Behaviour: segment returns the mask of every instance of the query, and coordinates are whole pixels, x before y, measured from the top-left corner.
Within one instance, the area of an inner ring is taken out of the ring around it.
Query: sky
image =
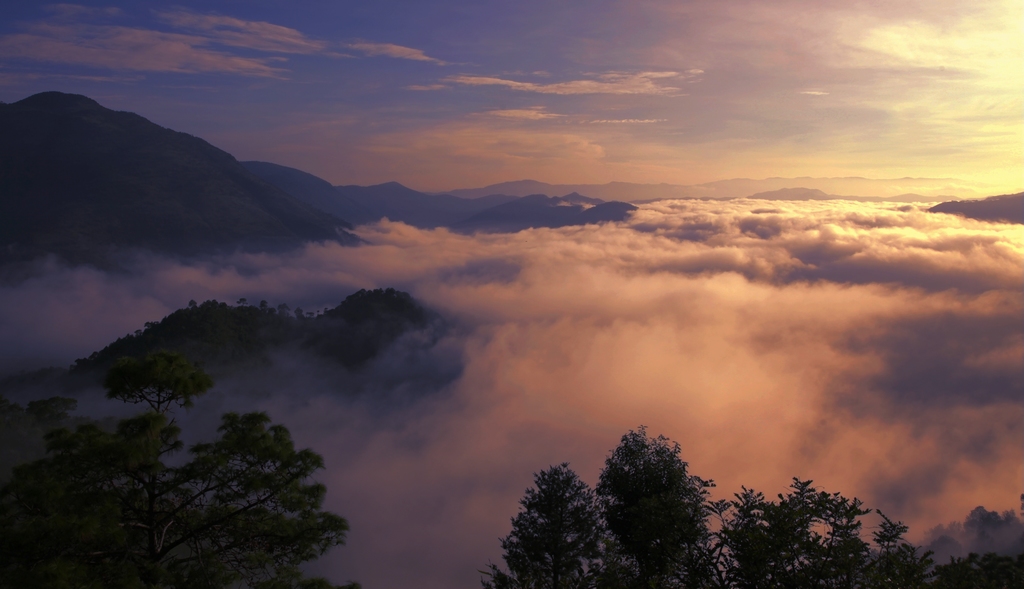
[[[351,521],[348,543],[313,566],[336,582],[356,580],[369,589],[479,587],[479,570],[500,559],[500,542],[534,473],[566,460],[590,485],[625,431],[641,426],[679,442],[693,473],[716,481],[715,498],[729,498],[745,484],[773,497],[799,476],[911,524],[911,540],[925,544],[976,508],[1017,511],[1024,478],[1024,297],[1024,235],[1019,224],[984,222],[928,212],[924,202],[789,201],[736,198],[647,202],[621,223],[472,236],[384,221],[354,228],[363,245],[312,244],[288,253],[233,253],[181,260],[141,252],[117,273],[41,259],[17,281],[0,281],[0,334],[0,373],[68,364],[196,300],[263,300],[312,310],[334,305],[359,288],[398,287],[438,313],[449,328],[437,341],[414,333],[356,376],[283,351],[268,367],[221,381],[183,422],[187,435],[211,434],[221,411],[262,409],[325,458],[326,507]],[[138,113],[159,124],[200,137],[238,157],[294,166],[340,185],[399,181],[415,189],[438,191],[526,179],[566,185],[623,182],[690,185],[734,178],[840,178],[805,182],[830,190],[959,190],[972,197],[1024,190],[1024,1],[661,1],[239,1],[54,4],[5,0],[0,16],[0,101],[13,102],[46,89],[85,94],[110,108]],[[81,397],[80,413],[100,416],[110,404],[98,391]],[[774,181],[726,183],[732,187],[784,186]]]
[[[584,1],[326,1],[112,2],[61,4],[6,0],[0,20],[0,100],[10,103],[45,89],[82,93],[113,109],[134,111],[162,125],[199,136],[243,159],[258,159],[301,168],[337,184],[370,184],[396,180],[416,189],[440,191],[528,178],[553,183],[627,182],[693,184],[731,178],[800,177],[955,178],[979,195],[1015,192],[1023,189],[1024,4],[1021,0],[781,1],[588,0]]]

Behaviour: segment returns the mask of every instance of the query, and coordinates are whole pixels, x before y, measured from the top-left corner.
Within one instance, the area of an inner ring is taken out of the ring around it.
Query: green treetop
[[[187,407],[213,384],[209,377],[178,354],[158,351],[142,360],[120,360],[107,375],[108,397],[149,406],[148,411],[121,421],[113,433],[92,425],[56,430],[46,435],[48,458],[16,467],[11,481],[0,492],[0,587],[80,588],[215,588],[241,586],[260,589],[332,587],[325,579],[305,578],[299,567],[343,542],[348,526],[344,518],[321,509],[326,487],[308,479],[324,465],[320,456],[309,450],[296,450],[287,429],[260,413],[224,414],[216,441],[191,446],[188,459],[168,464],[167,459],[185,448],[172,415],[174,407]]]

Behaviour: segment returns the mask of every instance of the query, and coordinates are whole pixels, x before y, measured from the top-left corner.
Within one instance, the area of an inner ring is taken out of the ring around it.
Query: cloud
[[[389,43],[358,42],[346,45],[369,56],[381,56],[418,61],[423,61],[433,63],[437,65],[449,65],[449,63],[426,55],[422,50]]]
[[[102,17],[119,17],[120,11],[100,10],[71,5],[59,5],[52,10],[54,19],[24,25],[21,32],[0,36],[0,51],[6,59],[23,59],[117,70],[184,73],[221,73],[265,77],[283,77],[287,71],[279,65],[287,59],[281,56],[254,57],[233,54],[226,48],[239,48],[267,53],[338,55],[331,52],[326,42],[308,38],[297,30],[265,22],[251,21],[225,16],[200,14],[182,10],[158,12],[157,17],[182,33],[91,22]]]
[[[123,11],[119,8],[115,7],[110,7],[98,8],[66,3],[45,5],[45,10],[58,17],[63,18],[72,18],[84,16],[95,17],[115,17],[123,15]]]
[[[612,72],[599,75],[592,79],[543,84],[517,81],[494,77],[471,75],[461,75],[448,77],[444,81],[471,86],[502,86],[520,91],[564,95],[589,94],[650,95],[679,95],[680,88],[659,84],[661,80],[687,77],[687,75],[669,71],[633,73]]]
[[[487,111],[483,114],[502,118],[515,119],[535,120],[554,119],[565,117],[564,115],[546,112],[545,107],[534,107],[525,109],[503,109]]]
[[[268,59],[238,56],[208,48],[210,39],[198,36],[118,26],[71,25],[41,23],[32,25],[24,32],[0,36],[0,52],[8,59],[17,58],[119,70],[186,73],[223,73],[267,77],[281,77],[285,70],[271,65]]]
[[[830,93],[825,91],[815,90],[806,90],[798,92],[799,94],[816,96],[820,96],[829,95]]]
[[[427,85],[410,85],[405,87],[408,89],[418,91],[431,91],[445,89],[449,86],[442,84],[429,84]]]
[[[283,53],[310,54],[323,52],[329,47],[326,42],[308,38],[302,33],[294,29],[266,22],[249,21],[227,16],[199,14],[183,10],[159,12],[158,18],[175,27],[198,32],[211,41],[225,45],[268,52]]]
[[[627,429],[643,424],[680,442],[694,474],[716,479],[721,498],[745,485],[773,494],[801,475],[910,523],[916,541],[937,523],[959,519],[979,504],[998,511],[1017,507],[1024,417],[1019,401],[1024,359],[1021,333],[1024,244],[1019,225],[985,223],[878,203],[843,201],[719,201],[681,200],[644,205],[626,223],[469,236],[387,222],[359,228],[365,246],[312,245],[290,254],[234,254],[188,262],[140,257],[132,273],[108,274],[87,268],[42,267],[27,282],[0,285],[0,332],[20,335],[0,341],[0,357],[9,363],[66,363],[185,304],[188,299],[265,300],[310,308],[332,305],[359,287],[394,286],[408,291],[446,318],[452,327],[436,349],[411,342],[375,367],[378,377],[412,366],[396,386],[398,403],[345,393],[352,380],[288,355],[274,360],[273,371],[224,382],[191,413],[196,420],[229,409],[262,409],[290,427],[298,443],[326,455],[327,507],[351,519],[350,542],[315,565],[338,582],[353,578],[367,585],[437,588],[476,584],[480,566],[499,558],[502,537],[533,472],[564,461],[593,484],[608,452]],[[425,371],[431,363],[458,370]]]
[[[653,123],[666,122],[667,119],[604,119],[600,120],[596,120],[586,121],[592,124],[648,124]]]

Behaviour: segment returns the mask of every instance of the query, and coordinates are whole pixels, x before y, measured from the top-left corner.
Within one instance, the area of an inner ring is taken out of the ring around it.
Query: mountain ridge
[[[744,198],[754,194],[793,188],[816,189],[839,198],[848,198],[890,200],[900,195],[921,193],[918,201],[938,201],[953,193],[964,191],[959,180],[951,178],[918,178],[874,179],[858,177],[828,178],[801,177],[795,178],[773,177],[762,179],[736,178],[692,185],[680,185],[663,183],[649,184],[622,182],[611,182],[603,184],[551,184],[534,180],[522,180],[499,183],[479,188],[453,189],[445,193],[464,198],[475,198],[491,194],[505,194],[513,196],[522,196],[539,193],[549,195],[565,194],[576,192],[607,201],[615,200],[637,204],[659,200],[697,198],[721,199]]]
[[[199,138],[156,125],[138,114],[107,109],[87,96],[46,91],[0,107],[0,262],[24,262],[52,253],[72,264],[113,265],[111,254],[128,248],[175,255],[192,255],[236,249],[280,250],[296,247],[306,242],[331,240],[350,245],[358,243],[348,223],[301,202],[247,171],[233,156]]]

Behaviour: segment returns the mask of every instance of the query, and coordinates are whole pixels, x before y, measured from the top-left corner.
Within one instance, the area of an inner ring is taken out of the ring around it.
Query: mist
[[[328,486],[327,508],[349,518],[349,541],[312,567],[336,581],[355,580],[367,587],[478,587],[479,569],[501,557],[498,545],[534,472],[566,460],[591,485],[622,433],[641,424],[680,443],[693,473],[716,480],[715,497],[729,497],[744,485],[775,495],[797,476],[864,502],[910,524],[913,541],[934,541],[936,523],[960,521],[978,505],[1000,512],[1019,508],[1024,438],[1023,243],[1019,225],[988,223],[924,212],[924,206],[844,201],[740,201],[666,201],[644,205],[625,223],[468,236],[385,221],[356,229],[366,245],[313,244],[289,254],[238,254],[183,261],[138,254],[121,274],[43,262],[23,282],[0,285],[1,372],[70,363],[196,299],[267,301],[312,310],[335,304],[359,288],[392,287],[407,291],[442,317],[447,328],[439,335],[410,334],[356,375],[293,352],[281,352],[263,373],[224,376],[190,414],[185,439],[212,431],[222,410],[263,410],[290,428],[297,443],[323,453],[327,466],[318,478]],[[81,412],[103,410],[96,390]]]

